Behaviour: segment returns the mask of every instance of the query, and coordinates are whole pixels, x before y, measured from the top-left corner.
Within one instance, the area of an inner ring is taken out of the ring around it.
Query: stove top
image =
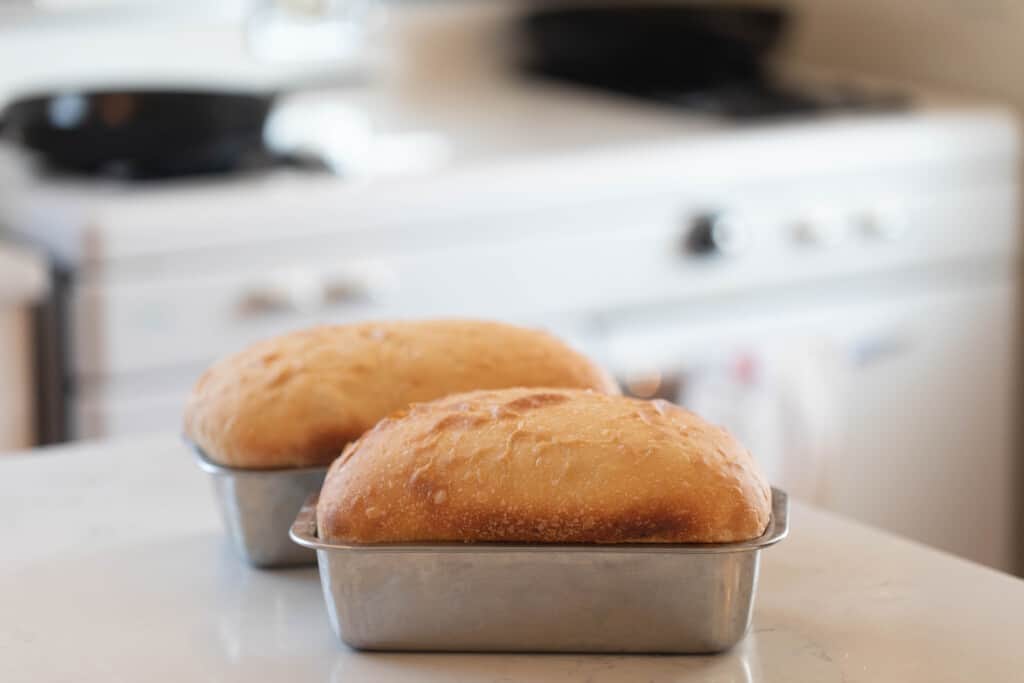
[[[634,87],[628,84],[591,81],[585,78],[561,76],[555,73],[536,72],[538,75],[668,105],[683,111],[740,120],[846,113],[890,112],[908,108],[912,102],[908,94],[897,90],[877,91],[845,83],[822,85],[787,83],[768,78],[745,82],[727,82],[695,88],[682,86],[675,88],[661,86],[654,88]]]

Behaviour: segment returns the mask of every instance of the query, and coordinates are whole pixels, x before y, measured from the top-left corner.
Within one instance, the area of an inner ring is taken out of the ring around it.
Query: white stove
[[[71,438],[177,428],[182,402],[196,376],[210,361],[257,339],[302,326],[375,317],[482,316],[548,326],[610,365],[636,392],[674,397],[737,430],[779,483],[817,503],[1001,568],[1014,567],[1012,429],[1015,273],[1018,250],[1018,135],[1012,115],[999,107],[921,95],[907,111],[739,124],[515,77],[489,63],[448,57],[441,81],[427,89],[412,66],[384,84],[297,96],[281,108],[275,134],[293,147],[316,146],[343,175],[286,170],[218,180],[136,184],[17,176],[0,191],[2,219],[16,234],[48,250],[61,277],[53,307],[69,338],[58,392]]]

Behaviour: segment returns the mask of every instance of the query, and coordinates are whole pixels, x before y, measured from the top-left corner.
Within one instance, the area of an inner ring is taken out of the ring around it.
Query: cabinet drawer
[[[649,230],[579,239],[542,239],[434,249],[371,259],[321,257],[320,261],[289,265],[261,272],[238,271],[217,276],[153,284],[121,283],[78,287],[71,296],[74,374],[86,377],[136,372],[203,361],[265,337],[300,327],[365,319],[439,316],[480,317],[518,321],[553,320],[607,307],[643,292],[662,290],[676,259],[664,231]]]

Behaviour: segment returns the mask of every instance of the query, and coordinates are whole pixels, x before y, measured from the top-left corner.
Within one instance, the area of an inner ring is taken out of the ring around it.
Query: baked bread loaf
[[[603,370],[556,338],[544,332],[499,323],[462,320],[381,322],[319,327],[266,340],[215,364],[198,380],[185,409],[184,434],[212,460],[231,467],[261,469],[327,465],[339,455],[344,447],[383,417],[410,404],[464,391],[515,386],[559,386],[618,392],[615,383]]]
[[[515,388],[455,395],[417,406],[382,421],[348,448],[329,470],[317,506],[319,537],[333,543],[364,544],[397,542],[656,543],[736,542],[761,536],[770,518],[770,487],[749,454],[729,433],[674,405],[568,389]]]

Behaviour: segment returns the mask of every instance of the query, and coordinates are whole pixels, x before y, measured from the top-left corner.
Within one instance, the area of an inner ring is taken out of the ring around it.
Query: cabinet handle
[[[323,304],[328,306],[368,302],[374,298],[373,288],[368,281],[354,280],[341,280],[326,283],[323,288]]]
[[[267,287],[251,290],[243,294],[239,301],[237,308],[239,314],[243,317],[255,317],[292,312],[297,309],[288,291],[282,288],[272,287]]]
[[[254,287],[240,297],[237,307],[238,313],[244,317],[260,317],[269,315],[313,313],[330,307],[371,302],[385,290],[391,278],[370,276],[372,274],[347,276],[329,280],[307,274],[295,274],[282,277],[277,281]]]

